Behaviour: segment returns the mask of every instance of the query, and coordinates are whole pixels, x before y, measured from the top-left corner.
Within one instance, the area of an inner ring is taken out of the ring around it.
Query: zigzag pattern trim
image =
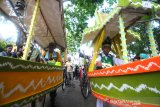
[[[139,5],[143,6],[142,3],[138,2],[136,2],[136,3],[131,1],[133,5]],[[153,8],[160,8],[160,5],[156,5],[152,4],[151,5],[155,7]]]
[[[121,70],[123,69],[116,70],[112,69],[114,70],[109,70],[97,72],[92,72],[94,73],[89,74],[89,76],[95,76],[102,75],[106,75],[110,74],[124,72],[122,73],[127,73],[129,71],[133,71],[134,73],[140,69],[141,68],[143,68],[145,70],[150,70],[150,67],[154,66],[153,65],[159,68],[160,70],[160,67],[157,63],[153,62],[149,62],[147,66],[146,67],[142,65],[140,65],[140,64],[133,68],[129,67],[125,68],[127,69]]]
[[[160,5],[155,6],[154,4],[155,9],[156,8],[160,8]]]
[[[20,107],[34,100],[35,99],[39,98],[39,97],[44,95],[48,93],[48,92],[52,90],[53,89],[43,92],[45,93],[38,94],[35,96],[33,96],[28,99],[24,100],[20,103],[16,103],[11,106],[12,107]]]
[[[21,84],[18,84],[12,89],[6,93],[4,93],[5,87],[3,82],[1,83],[0,84],[0,89],[2,98],[7,98],[11,96],[11,95],[17,91],[21,92],[22,93],[26,93],[28,89],[29,90],[31,88],[34,90],[36,90],[38,87],[43,88],[48,84],[51,84],[57,82],[63,78],[63,76],[52,77],[52,79],[49,75],[46,81],[45,81],[41,78],[37,84],[36,85],[34,80],[33,80],[29,83],[27,87],[24,88]]]
[[[141,5],[142,7],[142,3],[138,2],[132,2],[133,5]]]
[[[35,65],[37,66],[31,65],[29,64],[28,66],[20,64],[18,65],[13,65],[13,63],[9,62],[4,62],[6,63],[2,63],[1,62],[0,67],[4,67],[8,66],[12,69],[22,68],[25,69],[36,69],[40,70],[41,69],[54,70],[63,70],[63,68],[53,67],[55,66],[51,67],[45,66],[41,66]]]
[[[37,95],[33,97],[33,96],[27,100],[23,100],[20,104],[17,103],[12,105],[11,107],[19,107],[23,106],[23,105],[28,103],[34,100],[35,99],[40,98],[38,97],[43,96],[41,94],[39,95]]]
[[[141,40],[140,35],[140,34],[132,30],[127,30],[127,33],[131,34],[133,37],[138,39]]]
[[[124,83],[125,84],[121,84],[123,85],[119,88],[112,83],[111,83],[107,86],[103,84],[99,85],[96,83],[91,82],[91,85],[95,88],[97,88],[101,90],[103,89],[110,90],[113,88],[119,91],[120,92],[124,92],[124,91],[129,89],[139,93],[140,92],[147,89],[152,92],[158,94],[160,94],[160,90],[158,90],[155,86],[155,88],[147,86],[146,84],[140,84],[139,86],[135,87],[135,88],[129,85]]]
[[[12,107],[20,107],[34,100],[35,99],[39,98],[39,97],[44,95],[48,93],[48,91],[43,92],[45,93],[38,94],[35,96],[30,97],[29,99],[24,100],[20,103],[16,103],[11,106]]]

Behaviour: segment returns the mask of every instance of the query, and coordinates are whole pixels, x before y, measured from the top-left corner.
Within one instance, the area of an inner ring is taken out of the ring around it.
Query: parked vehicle
[[[101,14],[99,14],[98,24],[91,28],[86,29],[84,32],[84,37],[82,43],[93,41],[92,47],[94,47],[94,51],[92,59],[88,72],[88,76],[90,83],[92,93],[95,97],[111,104],[116,105],[120,107],[125,106],[135,106],[156,107],[160,107],[160,83],[159,79],[160,73],[160,56],[158,56],[156,48],[152,29],[151,28],[151,21],[156,17],[150,17],[150,19],[145,19],[145,17],[156,13],[158,15],[160,11],[160,5],[153,2],[146,1],[140,0],[118,0],[117,6],[105,17],[100,17]],[[129,62],[128,58],[127,43],[134,41],[134,37],[139,36],[135,32],[130,30],[129,27],[136,23],[137,21],[146,23],[148,35],[150,42],[150,48],[152,52],[152,57],[150,58],[137,61],[133,62]],[[97,57],[98,53],[103,41],[107,36],[111,37],[112,43],[112,49],[117,53],[116,55],[126,63],[118,66],[114,66],[97,70],[95,70],[95,61]],[[155,13],[151,13],[153,12],[153,8]]]
[[[53,65],[46,64],[35,62],[27,61],[27,57],[29,53],[30,47],[33,42],[39,45],[43,49],[47,49],[50,43],[56,44],[54,48],[58,48],[62,53],[66,47],[66,41],[64,27],[63,22],[64,24],[63,13],[62,0],[57,1],[49,0],[47,2],[43,0],[42,1],[38,0],[19,0],[15,1],[7,0],[2,0],[0,3],[0,15],[2,15],[6,18],[14,23],[19,31],[20,31],[24,34],[26,41],[23,39],[25,42],[25,48],[22,59],[18,59],[6,57],[0,57],[0,106],[9,106],[20,107],[34,101],[39,98],[44,96],[49,93],[57,89],[62,84],[63,80],[63,66],[61,66],[60,55],[58,57],[59,62],[58,62]],[[33,106],[36,106],[41,107],[37,104]],[[22,38],[18,38],[19,41]],[[43,104],[40,106],[44,106],[44,102]]]

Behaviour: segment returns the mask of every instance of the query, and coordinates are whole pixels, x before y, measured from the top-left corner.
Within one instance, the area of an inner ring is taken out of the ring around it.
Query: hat
[[[140,56],[136,56],[132,59],[134,60],[137,59],[135,60],[140,60]]]
[[[150,57],[146,54],[144,53],[141,53],[140,56],[141,59],[146,59]]]
[[[48,48],[52,47],[55,48],[56,48],[56,44],[52,42],[50,44],[49,42]]]
[[[103,41],[102,46],[107,46],[111,47],[111,41],[110,37],[107,36],[105,40]]]
[[[57,48],[55,48],[54,51],[60,54],[60,50]]]
[[[7,47],[5,48],[12,47],[14,46],[10,44],[9,44],[5,46]]]

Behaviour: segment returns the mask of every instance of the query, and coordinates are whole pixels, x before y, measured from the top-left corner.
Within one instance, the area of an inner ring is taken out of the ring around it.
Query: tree
[[[5,41],[1,40],[0,41],[0,52],[4,50],[7,44]]]
[[[158,51],[160,51],[160,24],[159,26],[153,29],[153,33],[155,37],[156,42],[158,47]]]
[[[2,51],[6,48],[7,44],[13,44],[11,45],[15,44],[11,41],[7,40],[0,40],[0,53]]]
[[[145,23],[138,23],[134,26],[130,28],[133,30],[134,30],[134,31],[139,33],[141,37],[141,40],[137,40],[133,42],[128,45],[128,50],[132,52],[134,54],[144,53],[151,54],[150,48],[149,37],[148,39],[147,29]],[[153,32],[155,40],[156,40],[156,44],[158,45],[158,49],[160,52],[160,39],[159,34],[160,36],[160,30],[158,26],[157,28],[153,28]]]
[[[71,0],[71,3],[73,3],[69,5],[64,9],[65,19],[65,26],[67,30],[67,46],[69,51],[71,52],[75,52],[79,48],[82,37],[83,31],[87,26],[87,22],[85,22],[89,19],[88,18],[93,16],[95,11],[96,7],[104,1],[102,0],[97,1],[95,0]]]

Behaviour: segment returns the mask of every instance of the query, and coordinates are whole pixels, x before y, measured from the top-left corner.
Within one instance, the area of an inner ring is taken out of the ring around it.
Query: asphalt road
[[[96,107],[96,98],[91,95],[87,98],[89,99],[84,99],[81,93],[80,87],[80,83],[79,80],[74,80],[73,82],[73,86],[69,87],[66,87],[64,92],[63,90],[62,92],[62,88],[60,86],[57,91],[56,102],[56,107]],[[45,103],[45,107],[51,107],[50,99],[49,95],[47,95]]]

